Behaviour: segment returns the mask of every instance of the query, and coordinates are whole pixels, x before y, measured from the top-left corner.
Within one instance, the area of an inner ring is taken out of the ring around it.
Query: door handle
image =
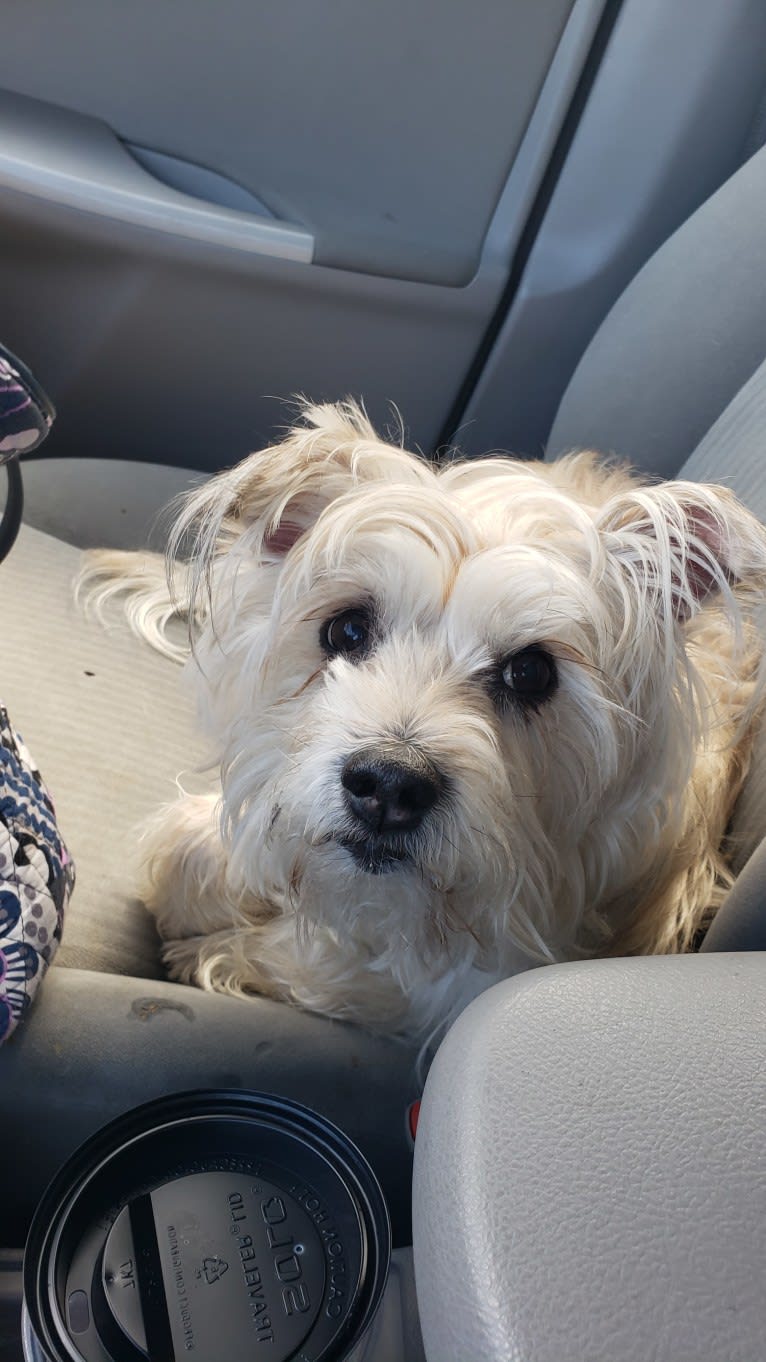
[[[155,178],[131,156],[115,133],[104,122],[20,95],[0,91],[0,191],[11,190],[106,219],[241,252],[310,264],[314,254],[314,236],[304,228],[198,199],[177,190]]]

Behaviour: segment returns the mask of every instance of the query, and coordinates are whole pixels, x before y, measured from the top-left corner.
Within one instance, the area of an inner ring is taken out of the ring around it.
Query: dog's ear
[[[606,537],[607,546],[640,587],[655,594],[673,617],[681,622],[691,617],[712,594],[720,592],[731,598],[733,589],[740,587],[745,594],[766,586],[766,529],[727,488],[679,481],[634,488],[612,498],[601,511],[596,524]]]
[[[362,407],[350,400],[336,404],[302,406],[299,422],[287,432],[284,440],[250,456],[196,489],[186,499],[171,548],[177,551],[183,541],[196,562],[207,561],[247,533],[249,550],[271,561],[284,557],[328,505],[360,483],[378,481],[421,482],[428,466],[399,447],[379,440]]]

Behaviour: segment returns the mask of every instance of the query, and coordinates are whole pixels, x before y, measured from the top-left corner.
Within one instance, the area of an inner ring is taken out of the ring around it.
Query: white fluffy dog
[[[361,409],[350,404],[308,408],[284,442],[248,458],[191,493],[174,534],[174,551],[185,545],[177,608],[194,622],[191,669],[220,765],[221,788],[207,797],[183,797],[153,821],[144,899],[157,921],[172,977],[234,994],[260,993],[336,1017],[414,1035],[449,1019],[488,984],[532,965],[603,954],[665,952],[687,949],[731,882],[723,853],[727,823],[745,774],[762,691],[760,643],[747,615],[766,579],[766,531],[726,489],[680,482],[652,486],[585,453],[549,465],[498,459],[435,466],[377,438]],[[159,643],[172,608],[160,559],[104,552],[85,573],[98,598],[124,591],[137,630]]]

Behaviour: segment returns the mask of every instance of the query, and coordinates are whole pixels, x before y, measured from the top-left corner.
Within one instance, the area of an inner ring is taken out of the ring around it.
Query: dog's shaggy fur
[[[234,994],[260,993],[340,1018],[415,1034],[451,1017],[482,987],[531,965],[606,954],[686,950],[731,883],[723,852],[728,821],[748,766],[752,733],[763,695],[761,645],[747,616],[766,581],[766,532],[726,489],[680,482],[652,486],[585,453],[549,465],[500,459],[435,466],[377,438],[358,406],[309,407],[288,437],[191,493],[173,537],[178,611],[190,615],[194,640],[190,666],[220,767],[221,788],[207,797],[185,797],[158,816],[151,829],[145,901],[156,917],[172,977]],[[160,560],[105,552],[91,560],[85,580],[99,600],[123,591],[137,631],[171,652],[164,627],[172,611]],[[405,808],[385,805],[379,774],[394,771]]]

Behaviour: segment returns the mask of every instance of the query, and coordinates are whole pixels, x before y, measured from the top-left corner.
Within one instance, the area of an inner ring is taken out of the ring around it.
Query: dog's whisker
[[[494,834],[490,833],[486,828],[478,828],[473,825],[470,825],[471,830],[478,836],[495,843],[502,853],[506,855],[507,848],[504,842]]]
[[[323,668],[319,667],[312,672],[301,684],[298,688],[289,694],[280,698],[274,702],[274,706],[278,707],[294,701],[300,698],[303,694],[323,673]],[[287,727],[283,731],[288,732],[291,730]]]
[[[446,924],[448,930],[458,933],[464,933],[470,936],[479,947],[481,946],[481,940],[475,928],[471,925],[456,911],[450,895],[445,896],[446,915],[447,919]]]
[[[331,844],[335,839],[331,833],[323,833],[312,836],[308,835],[304,835],[308,845],[313,848],[317,848]]]
[[[434,911],[430,911],[428,918],[429,926],[436,935],[438,939],[439,944],[442,948],[446,948],[447,940],[443,924]]]

